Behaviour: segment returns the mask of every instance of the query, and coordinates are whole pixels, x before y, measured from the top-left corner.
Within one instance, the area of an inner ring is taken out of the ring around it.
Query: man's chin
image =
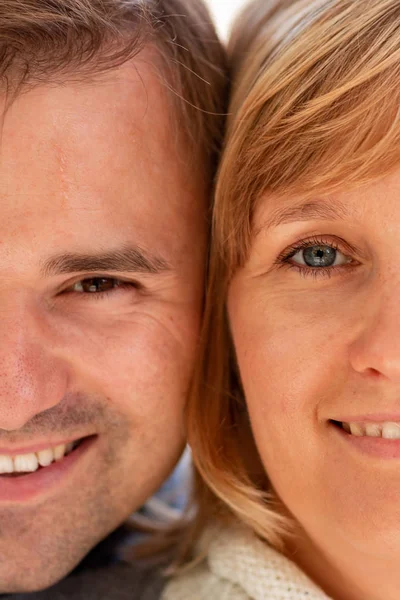
[[[39,562],[33,558],[30,562],[27,559],[14,561],[9,561],[2,561],[0,568],[0,594],[9,594],[38,592],[49,588],[56,584],[68,575],[85,556],[78,556],[67,564],[61,560],[52,561],[50,557],[46,564],[43,560]]]
[[[48,589],[55,585],[65,577],[68,573],[63,571],[53,575],[54,574],[39,573],[25,574],[19,573],[18,576],[11,578],[13,579],[7,578],[6,582],[2,581],[0,588],[0,594],[22,594],[38,592]]]
[[[0,562],[0,594],[9,594],[38,592],[53,586],[70,574],[100,540],[98,536],[100,532],[85,531],[83,527],[74,529],[72,523],[67,524],[65,517],[64,525],[56,529],[51,523],[41,522],[39,515],[36,520],[33,516],[34,522],[25,526],[30,529],[29,533],[21,527],[15,539],[11,540],[9,536],[0,537],[0,554],[3,558]],[[53,523],[62,520],[62,510]],[[111,523],[110,531],[115,523]],[[108,535],[108,529],[103,534]]]

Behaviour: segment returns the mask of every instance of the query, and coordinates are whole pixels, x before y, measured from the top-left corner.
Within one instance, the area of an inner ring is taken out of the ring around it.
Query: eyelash
[[[296,255],[300,251],[313,246],[327,246],[337,251],[339,251],[346,257],[351,250],[349,246],[345,251],[338,242],[316,237],[312,237],[299,242],[285,250],[278,256],[275,262],[276,265],[281,268],[293,269],[299,273],[303,278],[310,277],[316,279],[320,277],[326,278],[330,278],[337,273],[352,266],[354,267],[354,261],[341,265],[326,267],[311,267],[289,262],[289,259]]]

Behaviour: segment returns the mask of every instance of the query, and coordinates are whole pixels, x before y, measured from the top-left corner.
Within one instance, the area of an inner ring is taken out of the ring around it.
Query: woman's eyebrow
[[[73,253],[62,253],[49,258],[42,264],[41,271],[44,277],[48,277],[63,274],[78,272],[106,271],[127,272],[151,274],[157,274],[172,270],[170,266],[164,259],[146,251],[136,245],[132,247],[125,247],[100,253],[87,254]]]
[[[286,206],[279,207],[272,212],[255,231],[256,236],[261,232],[277,226],[298,221],[319,220],[345,220],[354,219],[355,215],[343,202],[337,200],[333,201],[328,199],[322,199],[318,200],[306,201],[302,203],[290,206]]]

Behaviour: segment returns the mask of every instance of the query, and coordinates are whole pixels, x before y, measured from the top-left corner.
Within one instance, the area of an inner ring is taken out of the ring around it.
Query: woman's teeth
[[[364,424],[358,423],[347,423],[343,422],[342,427],[346,432],[355,436],[374,437],[380,437],[386,439],[400,439],[400,423],[393,422],[375,423],[368,423]]]
[[[46,467],[55,461],[61,460],[64,456],[68,454],[78,445],[79,441],[59,445],[55,447],[42,450],[35,453],[31,453],[13,456],[7,455],[0,455],[0,474],[25,473],[35,472],[40,467]]]

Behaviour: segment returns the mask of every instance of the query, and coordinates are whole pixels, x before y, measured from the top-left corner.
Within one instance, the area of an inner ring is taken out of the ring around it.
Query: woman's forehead
[[[371,181],[362,185],[345,185],[329,193],[314,191],[307,194],[283,194],[265,193],[250,207],[251,221],[251,234],[254,240],[261,232],[264,236],[274,229],[291,223],[312,221],[325,222],[340,222],[344,224],[353,224],[365,222],[369,219],[374,219],[378,216],[395,212],[400,208],[400,164],[392,172],[385,176],[375,178]]]

